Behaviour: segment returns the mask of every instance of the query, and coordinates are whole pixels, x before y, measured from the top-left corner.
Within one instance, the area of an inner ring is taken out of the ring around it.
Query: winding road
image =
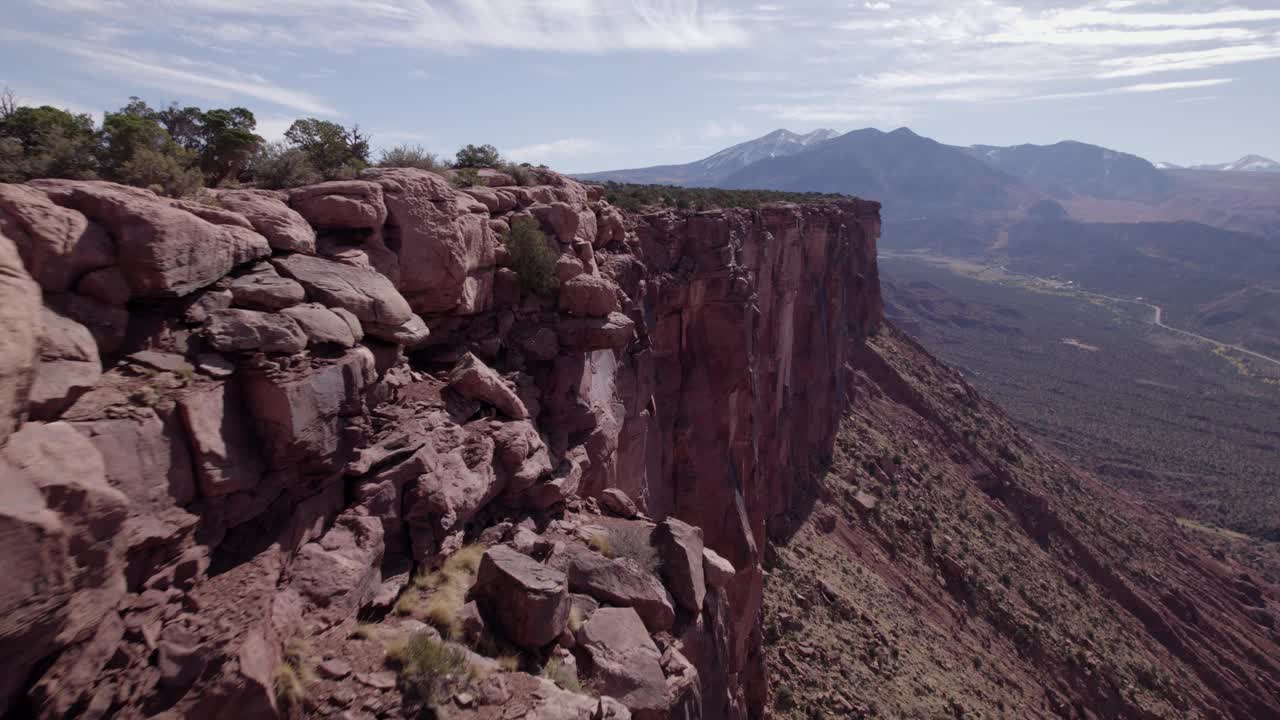
[[[1005,266],[995,267],[986,264],[973,277],[979,279],[990,270],[995,270],[1006,276],[1031,280],[1040,285],[1045,285],[1080,295],[1094,297],[1116,302],[1140,305],[1150,309],[1154,313],[1152,323],[1162,329],[1202,342],[1230,349],[1259,360],[1280,366],[1280,359],[1273,357],[1236,345],[1170,326],[1163,322],[1163,307],[1145,301],[1111,296],[1084,290],[1076,286],[1064,287],[1060,281],[1008,270]],[[922,261],[932,264],[946,265],[957,261],[953,258],[924,255],[913,253],[896,253],[881,250],[880,257],[898,259]],[[951,269],[958,274],[964,274]]]
[[[1077,288],[1073,291],[1083,295],[1119,302],[1141,305],[1154,311],[1153,324],[1165,330],[1204,342],[1231,349],[1254,358],[1280,366],[1280,360],[1248,349],[1241,346],[1224,342],[1195,333],[1170,326],[1163,322],[1163,310],[1160,306],[1143,301],[1116,297],[1085,291]]]

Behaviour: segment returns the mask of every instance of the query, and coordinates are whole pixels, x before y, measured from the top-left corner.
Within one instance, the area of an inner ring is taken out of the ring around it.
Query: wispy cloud
[[[1099,62],[1104,71],[1097,76],[1103,78],[1131,77],[1166,72],[1201,70],[1225,65],[1280,58],[1280,45],[1250,44],[1180,52],[1110,58]]]
[[[270,0],[193,0],[172,6],[141,0],[43,0],[52,6],[81,12],[92,9],[120,18],[134,16],[154,27],[161,23],[180,24],[189,32],[200,32],[217,37],[219,42],[271,40],[306,47],[377,47],[396,46],[449,51],[490,48],[592,53],[625,50],[693,51],[742,46],[748,41],[748,31],[724,3],[705,0],[479,0]]]
[[[111,75],[133,84],[143,85],[172,93],[177,96],[194,95],[212,99],[237,98],[250,98],[272,105],[312,114],[334,115],[338,112],[325,102],[307,93],[280,86],[257,74],[239,72],[232,68],[175,55],[162,56],[138,53],[83,44],[69,44],[57,37],[43,34],[0,29],[0,37],[40,45],[83,59],[86,71]]]
[[[1027,100],[1047,100],[1070,99],[1114,95],[1137,94],[1161,92],[1218,86],[1232,83],[1232,78],[1216,78],[1201,80],[1168,82],[1160,83],[1145,83],[1083,91],[1056,93],[1023,98]]]
[[[608,146],[604,143],[586,138],[572,137],[510,149],[504,153],[514,160],[524,162],[542,162],[552,160],[574,159],[606,150]]]

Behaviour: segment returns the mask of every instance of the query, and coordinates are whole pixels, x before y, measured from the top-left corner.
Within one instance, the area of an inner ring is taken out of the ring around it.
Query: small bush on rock
[[[550,247],[536,220],[528,217],[521,217],[513,221],[505,242],[513,267],[519,278],[522,288],[527,292],[548,296],[553,294],[559,286],[555,271],[557,255]]]
[[[459,188],[466,188],[484,184],[477,170],[470,168],[455,169],[449,180],[453,186]]]
[[[532,186],[538,184],[538,177],[533,171],[532,167],[527,163],[506,163],[500,169],[513,177],[518,186]]]
[[[448,558],[440,569],[415,579],[415,588],[407,592],[405,597],[409,597],[418,590],[430,592],[422,611],[425,620],[439,630],[444,637],[453,639],[461,636],[459,613],[466,600],[467,592],[475,583],[480,561],[485,549],[483,545],[472,545],[460,549]]]
[[[576,693],[581,693],[583,689],[575,668],[566,664],[559,658],[553,657],[544,668],[542,676],[553,682],[562,689]]]
[[[203,176],[199,169],[190,165],[195,159],[179,148],[167,153],[148,148],[140,148],[116,170],[116,180],[127,184],[146,188],[158,194],[173,197],[191,196],[203,188]]]
[[[300,708],[306,694],[306,687],[314,678],[306,659],[305,647],[298,643],[290,643],[285,647],[283,660],[277,667],[274,677],[274,686],[277,702],[282,708]]]
[[[304,151],[281,142],[266,144],[251,160],[249,168],[250,172],[260,186],[271,189],[282,189],[296,187],[320,182],[324,179]]]
[[[440,170],[447,167],[447,163],[443,162],[434,154],[427,151],[420,145],[401,145],[388,150],[383,150],[377,165],[381,167],[406,168],[414,168],[432,171]]]
[[[427,704],[432,704],[443,681],[450,676],[463,674],[467,668],[466,655],[460,650],[438,641],[429,632],[419,631],[410,636],[400,657],[400,679],[403,692],[412,700]]]
[[[479,146],[468,144],[457,151],[454,165],[458,168],[494,168],[499,166],[502,160],[497,148],[489,144]]]
[[[656,549],[650,543],[650,530],[645,526],[636,524],[614,528],[609,533],[609,552],[603,553],[610,557],[633,559],[649,572],[657,572],[660,562]]]

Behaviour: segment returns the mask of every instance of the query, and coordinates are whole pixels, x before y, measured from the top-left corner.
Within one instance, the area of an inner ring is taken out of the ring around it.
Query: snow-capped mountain
[[[781,128],[760,138],[733,146],[695,163],[713,172],[723,171],[726,175],[763,159],[788,156],[796,153],[812,145],[836,137],[839,133],[833,130],[821,129],[805,134],[798,134]]]
[[[1280,172],[1280,162],[1258,155],[1251,154],[1231,163],[1204,165],[1195,166],[1191,169],[1204,170],[1240,172]]]
[[[735,145],[693,163],[601,172],[578,175],[580,179],[600,182],[607,181],[716,187],[721,180],[753,163],[770,158],[789,156],[839,135],[836,130],[820,129],[802,135],[782,128],[761,137]]]

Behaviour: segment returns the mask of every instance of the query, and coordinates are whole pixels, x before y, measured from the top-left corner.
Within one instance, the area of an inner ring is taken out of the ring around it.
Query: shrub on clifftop
[[[550,247],[536,220],[528,217],[521,217],[514,220],[505,242],[513,267],[519,278],[523,289],[527,292],[544,295],[551,295],[559,287],[555,272],[557,255]]]
[[[501,164],[502,159],[497,148],[489,144],[479,146],[468,144],[457,151],[454,165],[458,168],[492,168],[497,167]]]
[[[414,168],[431,171],[436,171],[446,168],[447,164],[439,159],[434,153],[430,153],[420,145],[400,145],[388,150],[383,150],[377,165],[381,167]]]

